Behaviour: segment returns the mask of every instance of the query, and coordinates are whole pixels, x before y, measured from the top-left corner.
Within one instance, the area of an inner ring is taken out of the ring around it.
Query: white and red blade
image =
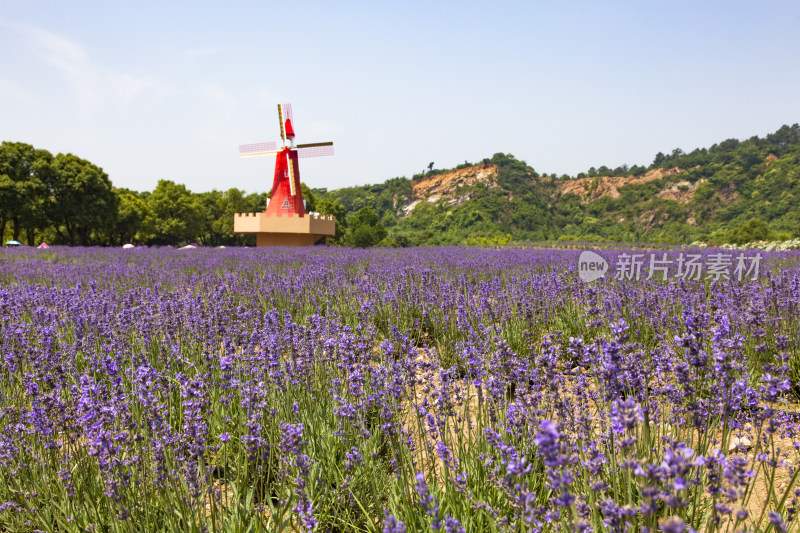
[[[277,153],[277,143],[273,142],[267,142],[263,143],[255,143],[239,145],[239,155],[242,157],[251,157],[269,155]]]
[[[298,153],[298,158],[304,158],[315,157],[330,156],[334,155],[333,142],[325,142],[321,143],[299,144],[296,149]]]

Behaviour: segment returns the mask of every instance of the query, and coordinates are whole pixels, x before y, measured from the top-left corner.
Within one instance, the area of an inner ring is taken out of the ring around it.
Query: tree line
[[[209,245],[224,245],[246,244],[249,238],[233,233],[233,216],[234,212],[257,211],[266,201],[265,194],[247,194],[235,188],[222,192],[191,193],[185,186],[169,180],[161,180],[153,191],[140,192],[114,187],[107,174],[99,166],[72,154],[52,155],[49,151],[18,142],[3,142],[0,146],[0,235],[32,245],[42,241],[52,244],[83,245],[119,245],[126,243],[173,245],[194,241]]]
[[[415,181],[448,172],[430,167],[411,178],[397,177],[378,184],[344,188],[326,192],[326,196],[338,200],[348,213],[367,207],[373,209],[387,233],[381,244],[401,246],[571,240],[688,243],[698,240],[716,243],[739,243],[764,238],[779,240],[800,235],[800,125],[783,126],[762,138],[755,136],[745,140],[728,139],[708,148],[699,148],[687,153],[678,147],[667,154],[658,152],[650,165],[591,168],[575,176],[537,173],[535,169],[510,154],[497,153],[477,164],[497,166],[497,176],[493,183],[460,187],[452,195],[467,201],[455,201],[451,198],[417,202],[410,212],[402,208],[413,198],[412,186]],[[644,183],[631,183],[619,187],[617,196],[605,195],[593,200],[559,192],[559,183],[581,177],[590,190],[601,182],[603,176],[639,176],[658,168],[668,169],[681,168],[680,173]],[[672,189],[691,192],[679,200],[661,193]],[[474,166],[467,161],[455,169]]]
[[[234,213],[264,211],[269,192],[247,193],[239,189],[194,193],[183,185],[170,180],[160,180],[154,190],[141,192],[114,187],[108,175],[99,166],[72,154],[56,154],[19,142],[3,142],[0,146],[0,236],[3,242],[12,239],[33,246],[43,241],[49,244],[119,246],[126,243],[153,245],[179,245],[192,242],[207,246],[255,246],[255,236],[233,233]],[[337,218],[337,234],[331,241],[336,244],[367,246],[378,243],[387,234],[371,207],[349,214],[336,199],[320,197],[304,184],[300,184],[307,210],[333,215]]]
[[[379,184],[329,190],[302,188],[308,210],[336,216],[338,229],[331,243],[354,246],[407,246],[518,241],[592,240],[687,243],[697,240],[708,242],[742,242],[763,235],[781,239],[800,235],[800,126],[794,123],[762,138],[732,139],[687,153],[677,147],[668,154],[658,153],[649,166],[594,167],[576,177],[592,177],[592,186],[604,175],[641,175],[653,169],[679,167],[683,172],[656,180],[619,186],[618,195],[585,201],[575,194],[559,195],[557,183],[572,177],[541,174],[513,155],[499,153],[478,163],[497,167],[495,182],[458,188],[458,196],[467,200],[454,202],[446,198],[417,202],[410,212],[403,207],[411,201],[413,181],[449,171],[430,165],[413,178],[396,177]],[[233,215],[238,212],[264,211],[268,193],[249,194],[237,189],[194,193],[174,181],[160,180],[153,191],[138,192],[115,187],[100,167],[71,154],[53,154],[22,143],[3,142],[0,146],[0,235],[33,244],[114,245],[124,244],[175,245],[192,241],[205,245],[254,245],[254,236],[233,233]],[[681,201],[661,196],[668,189],[693,192]],[[467,161],[456,169],[473,166]]]

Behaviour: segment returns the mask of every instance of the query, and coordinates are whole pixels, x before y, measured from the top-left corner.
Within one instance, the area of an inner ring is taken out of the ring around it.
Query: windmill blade
[[[323,142],[321,143],[314,143],[297,145],[297,149],[298,157],[302,158],[315,157],[330,156],[334,155],[333,142]]]
[[[295,186],[295,178],[294,167],[290,151],[286,151],[287,164],[289,173],[290,195],[294,196],[296,195]]]
[[[247,154],[240,154],[241,159],[242,158],[259,157],[275,155],[279,154],[283,151],[281,150],[276,150],[276,151]]]
[[[273,142],[267,142],[265,143],[256,143],[239,145],[239,153],[241,157],[247,157],[267,155],[277,152],[277,143]]]
[[[282,140],[285,144],[286,138],[284,127],[283,106],[282,104],[278,104],[279,121],[280,129],[280,134]]]
[[[293,118],[292,107],[290,103],[285,103],[283,104],[282,105],[283,115],[283,119],[284,121],[288,120],[292,120],[293,122]]]
[[[283,121],[286,138],[287,137],[290,139],[294,139],[295,135],[293,124],[293,117],[291,104],[286,103],[282,105],[283,113]]]

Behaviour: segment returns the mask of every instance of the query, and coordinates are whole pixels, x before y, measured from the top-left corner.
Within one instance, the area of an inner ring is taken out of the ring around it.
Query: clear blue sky
[[[761,136],[800,120],[800,3],[787,1],[541,2],[229,2],[49,2],[0,0],[0,140],[23,141],[52,152],[73,152],[103,167],[117,186],[150,191],[161,178],[176,180],[196,191],[236,187],[255,193],[271,186],[272,159],[238,159],[237,144],[278,139],[276,103],[292,102],[298,142],[335,141],[335,157],[302,160],[301,178],[311,186],[332,188],[370,183],[419,172],[431,161],[440,169],[506,152],[526,161],[539,172],[575,174],[595,165],[649,164],[656,153],[679,147],[687,151],[733,137]]]

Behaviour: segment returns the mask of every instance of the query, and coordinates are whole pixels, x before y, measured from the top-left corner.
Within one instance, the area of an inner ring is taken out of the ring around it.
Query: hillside
[[[649,166],[592,169],[575,177],[539,175],[532,167],[508,154],[498,154],[475,165],[465,164],[450,170],[433,170],[410,178],[393,178],[383,184],[315,192],[320,200],[341,204],[342,212],[350,216],[368,206],[387,230],[385,243],[402,245],[463,243],[511,237],[515,241],[572,239],[685,242],[701,239],[723,241],[736,228],[755,218],[765,221],[770,232],[779,237],[798,236],[800,229],[800,126],[784,126],[764,138],[753,137],[744,141],[733,139],[687,153],[675,148],[668,156],[660,152]]]
[[[397,246],[571,240],[592,240],[685,243],[696,241],[741,244],[762,239],[781,240],[800,236],[800,125],[784,126],[764,138],[732,139],[687,153],[677,148],[667,155],[659,152],[648,166],[595,167],[573,177],[542,174],[512,155],[499,153],[476,164],[465,163],[453,169],[433,169],[408,178],[399,176],[378,184],[332,190],[310,189],[301,183],[308,210],[337,216],[335,243],[356,246],[384,245]],[[262,211],[268,192],[248,194],[235,188],[196,193],[168,179],[160,180],[154,190],[139,192],[115,187],[102,168],[73,154],[55,154],[22,142],[0,142],[0,236],[34,245],[38,243],[81,245],[119,245],[126,243],[175,246],[192,241],[209,246],[254,245],[254,236],[233,233],[234,213]]]

